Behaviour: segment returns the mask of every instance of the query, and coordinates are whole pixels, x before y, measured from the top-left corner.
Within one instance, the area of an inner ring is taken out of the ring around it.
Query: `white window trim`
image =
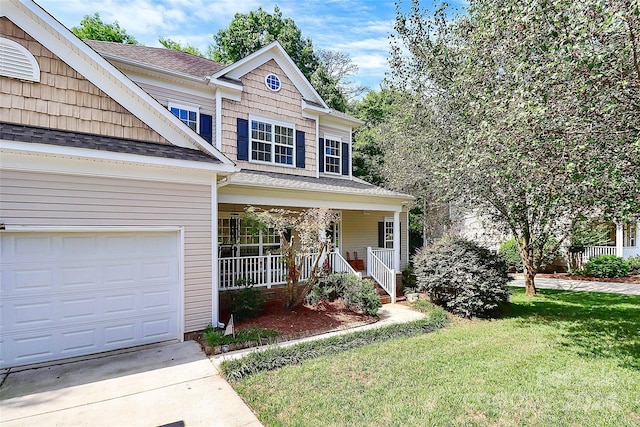
[[[249,136],[248,134],[249,144],[248,150],[249,156],[249,162],[251,163],[275,166],[291,168],[296,168],[296,127],[294,123],[291,123],[277,120],[262,116],[253,115],[249,115]],[[265,123],[286,127],[293,129],[292,163],[291,165],[282,163],[275,162],[275,151],[273,148],[277,145],[273,141],[270,143],[272,147],[272,161],[268,162],[259,160],[253,160],[252,157],[253,146],[252,141],[252,124],[253,120]]]
[[[384,235],[383,233],[384,239],[384,248],[387,249],[396,249],[394,248],[395,232],[394,221],[394,217],[385,217],[384,220],[384,231],[383,229]],[[386,239],[387,233],[387,226],[390,222],[392,230],[392,238],[390,241]],[[392,247],[391,248],[387,248],[387,242],[391,242]]]
[[[324,146],[324,162],[323,169],[325,174],[337,176],[342,176],[342,165],[343,155],[342,138],[339,136],[331,134],[326,134],[326,132],[323,136],[325,141]],[[327,171],[327,159],[326,148],[327,140],[335,141],[339,143],[339,148],[340,156],[329,156],[334,158],[337,157],[340,159],[338,164],[339,168],[339,172],[331,172]]]
[[[264,82],[268,89],[273,92],[279,92],[282,87],[282,80],[277,74],[273,73],[268,73],[265,77]],[[274,76],[277,78],[278,82],[278,88],[276,89],[271,88],[271,87],[268,82],[268,77],[270,76]]]
[[[200,106],[193,104],[177,103],[179,102],[168,101],[167,109],[171,112],[172,107],[177,109],[190,111],[196,112],[196,133],[200,134]]]

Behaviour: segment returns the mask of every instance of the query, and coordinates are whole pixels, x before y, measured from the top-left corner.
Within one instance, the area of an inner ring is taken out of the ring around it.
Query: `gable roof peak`
[[[224,79],[238,80],[243,76],[264,64],[270,60],[274,60],[287,76],[293,83],[304,99],[320,105],[325,109],[329,108],[325,102],[294,62],[279,42],[276,40],[236,62],[231,64],[212,75],[210,79],[211,83],[215,84],[219,82],[223,84]]]

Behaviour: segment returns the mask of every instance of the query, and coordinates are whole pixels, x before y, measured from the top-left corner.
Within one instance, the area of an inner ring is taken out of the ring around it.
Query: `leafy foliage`
[[[214,43],[210,48],[210,55],[215,61],[227,64],[234,63],[276,40],[279,42],[308,80],[319,65],[318,56],[314,53],[312,41],[308,38],[303,37],[301,31],[291,18],[283,18],[281,10],[276,5],[272,14],[260,8],[256,11],[251,11],[247,14],[236,13],[228,28],[219,30],[213,37]]]
[[[158,42],[168,49],[176,50],[191,54],[197,56],[202,57],[204,56],[200,50],[194,46],[190,44],[183,45],[180,43],[171,39],[167,38],[159,37]]]
[[[278,369],[288,365],[297,364],[310,359],[334,354],[361,347],[368,344],[385,341],[394,338],[412,336],[434,331],[443,328],[449,321],[447,314],[442,309],[436,308],[425,319],[408,323],[392,325],[384,327],[351,333],[321,340],[307,342],[290,347],[279,347],[252,353],[240,359],[223,361],[221,365],[221,372],[228,380],[238,380],[263,371]]]
[[[396,105],[396,112],[381,130],[382,146],[390,147],[385,168],[391,186],[437,197],[444,202],[461,202],[468,212],[488,219],[499,232],[512,235],[520,242],[528,294],[535,294],[534,278],[541,264],[546,240],[555,235],[561,245],[570,235],[572,217],[602,215],[624,220],[640,213],[640,89],[640,7],[636,1],[601,2],[597,0],[528,2],[513,0],[471,0],[464,15],[455,16],[444,6],[428,12],[415,0],[407,13],[399,5],[392,51],[393,89],[407,94]]]
[[[637,256],[626,258],[626,260],[629,266],[629,274],[632,275],[640,275],[640,255]]]
[[[598,256],[591,256],[584,267],[584,273],[588,276],[603,278],[608,278],[623,277],[629,275],[630,265],[623,259],[614,255],[600,255]]]
[[[346,273],[333,273],[319,279],[317,284],[313,287],[306,298],[308,304],[317,305],[325,301],[332,301],[338,299],[342,299],[346,306],[353,311],[366,313],[370,315],[375,315],[381,306],[380,299],[372,282],[367,279],[360,279],[352,274]]]
[[[508,302],[509,296],[507,284],[511,280],[507,273],[507,267],[503,260],[498,256],[470,241],[459,238],[450,238],[440,241],[431,247],[420,250],[414,258],[414,263],[419,289],[425,291],[433,303],[441,306],[448,311],[466,318],[476,317],[488,317],[494,315],[501,304]]]
[[[233,314],[236,320],[240,321],[249,318],[255,318],[261,313],[264,308],[266,300],[259,289],[254,288],[253,283],[249,281],[239,280],[237,284],[243,286],[241,289],[228,291],[223,294],[231,313]]]
[[[127,34],[126,30],[120,27],[117,21],[110,24],[103,22],[99,15],[96,11],[93,16],[89,15],[85,15],[81,21],[79,26],[72,27],[72,31],[78,38],[85,39],[130,44],[138,44],[137,40],[132,36]]]
[[[521,272],[523,271],[522,259],[518,245],[515,239],[509,239],[500,245],[498,252],[500,256],[504,261],[510,271]]]

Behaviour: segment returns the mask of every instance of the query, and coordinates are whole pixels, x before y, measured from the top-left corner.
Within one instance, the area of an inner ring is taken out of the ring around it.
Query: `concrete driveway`
[[[212,363],[201,351],[197,343],[188,341],[181,343],[165,344],[109,356],[40,368],[13,372],[3,375],[4,382],[0,388],[0,426],[182,426],[261,426],[256,417],[219,373]]]

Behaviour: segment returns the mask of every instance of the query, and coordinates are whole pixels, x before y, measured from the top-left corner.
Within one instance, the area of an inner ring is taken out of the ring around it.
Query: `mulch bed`
[[[346,329],[377,322],[379,317],[354,312],[350,310],[340,301],[336,301],[313,307],[306,305],[302,305],[293,310],[285,309],[282,301],[269,301],[260,316],[242,321],[234,321],[236,330],[252,326],[267,329],[277,330],[280,334],[275,341],[280,342],[303,338],[331,331]],[[207,344],[203,338],[202,333],[197,332],[188,335],[186,339],[194,340],[199,342],[207,355],[216,354],[257,346],[257,342],[241,343],[212,347]]]
[[[282,335],[306,336],[318,334],[338,329],[342,329],[364,324],[372,323],[378,320],[377,316],[356,313],[346,308],[340,300],[323,304],[316,308],[306,305],[302,305],[293,310],[284,309],[282,301],[270,301],[266,305],[264,310],[260,316],[235,323],[237,329],[250,326],[256,326],[261,328],[278,330]]]
[[[565,273],[546,274],[540,273],[536,275],[536,278],[547,278],[569,280],[595,281],[600,282],[624,283],[633,284],[640,284],[640,275],[629,276],[618,278],[599,278],[588,276],[574,275],[570,275]],[[516,274],[516,276],[524,276],[521,274]]]

